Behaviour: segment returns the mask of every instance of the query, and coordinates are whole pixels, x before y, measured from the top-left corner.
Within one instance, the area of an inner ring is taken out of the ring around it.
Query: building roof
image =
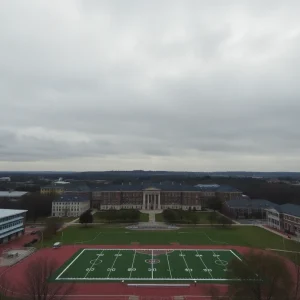
[[[2,218],[12,216],[18,214],[27,212],[27,210],[21,210],[5,209],[0,209],[0,218]]]
[[[241,192],[241,191],[235,188],[228,185],[210,184],[199,184],[195,186],[195,187],[202,191],[206,191],[223,192]]]
[[[29,192],[23,191],[0,191],[0,197],[21,197],[28,193]]]
[[[83,195],[65,194],[62,195],[58,196],[54,199],[53,203],[54,202],[81,202],[90,201],[88,197]]]
[[[68,184],[65,184],[64,186],[64,190],[70,192],[89,192],[90,190],[90,188],[85,184],[81,184],[72,183]]]
[[[281,212],[287,214],[295,216],[300,217],[300,206],[298,205],[288,203],[286,204],[280,205]]]
[[[248,207],[255,208],[271,208],[275,206],[275,204],[267,200],[263,199],[251,199],[248,197],[241,197],[234,199],[226,201],[226,202],[229,207],[235,208],[250,208]]]
[[[158,183],[136,184],[123,184],[115,185],[113,184],[103,185],[96,187],[92,188],[92,191],[121,191],[119,192],[126,191],[142,191],[148,189],[156,190],[169,191],[199,191],[199,189],[193,186],[185,185],[174,183],[167,183],[163,182],[162,183]]]

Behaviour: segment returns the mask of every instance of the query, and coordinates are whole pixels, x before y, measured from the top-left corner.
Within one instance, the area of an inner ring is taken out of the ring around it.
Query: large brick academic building
[[[91,207],[98,210],[119,209],[132,209],[155,210],[161,210],[169,208],[186,210],[190,208],[192,209],[201,210],[201,208],[207,206],[207,202],[210,198],[217,197],[224,200],[228,200],[233,199],[242,195],[242,192],[229,186],[211,185],[204,185],[190,186],[172,183],[160,183],[158,184],[139,184],[105,185],[92,189],[91,202]]]

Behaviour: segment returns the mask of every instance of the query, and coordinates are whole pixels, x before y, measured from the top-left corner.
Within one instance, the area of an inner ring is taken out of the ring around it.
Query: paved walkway
[[[157,222],[156,221],[155,215],[163,212],[161,211],[163,210],[140,210],[141,213],[144,213],[149,215],[149,220],[148,222],[152,224]]]
[[[150,213],[149,211],[149,223],[155,223],[156,218],[155,217],[155,213],[151,211]]]

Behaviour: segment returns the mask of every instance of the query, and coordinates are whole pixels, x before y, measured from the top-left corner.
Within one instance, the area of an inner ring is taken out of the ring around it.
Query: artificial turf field
[[[51,280],[56,281],[84,281],[88,282],[103,281],[148,282],[171,282],[182,281],[189,282],[193,281],[202,282],[223,282],[235,280],[240,280],[237,278],[232,278],[227,267],[230,261],[235,258],[241,260],[243,259],[235,250],[194,249],[190,250],[184,249],[178,249],[174,250],[170,249],[81,249],[59,269],[55,273]],[[253,280],[257,280],[254,273]]]

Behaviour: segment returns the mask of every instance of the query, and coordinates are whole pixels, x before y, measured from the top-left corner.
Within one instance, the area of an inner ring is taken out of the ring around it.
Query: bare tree
[[[293,291],[294,285],[291,273],[284,261],[280,257],[262,252],[257,253],[251,252],[244,256],[244,260],[235,259],[230,263],[228,268],[230,271],[229,279],[233,279],[229,287],[229,295],[233,300],[237,299],[241,299],[246,296],[248,300],[290,300],[289,295],[290,291]]]
[[[29,265],[24,274],[26,279],[24,283],[23,290],[25,300],[53,300],[51,299],[60,300],[64,299],[74,290],[74,286],[72,283],[58,282],[50,282],[49,280],[53,275],[58,266],[55,260],[51,259],[47,257],[41,257],[36,259]]]
[[[289,291],[289,292],[285,300],[300,300],[300,267],[299,265],[300,261],[300,257],[298,252],[294,252],[295,256],[293,258],[294,266],[294,270],[289,270],[292,272],[294,271],[294,273],[293,289]],[[291,259],[291,257],[288,258]]]
[[[7,300],[9,296],[10,297],[13,296],[13,291],[15,290],[13,286],[11,281],[5,276],[5,272],[0,275],[0,300]]]

